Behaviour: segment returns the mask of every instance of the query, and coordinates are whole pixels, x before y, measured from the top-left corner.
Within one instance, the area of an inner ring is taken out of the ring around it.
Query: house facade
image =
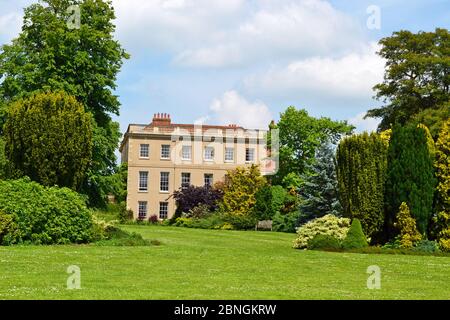
[[[128,163],[127,208],[134,212],[134,218],[144,220],[155,214],[160,219],[171,218],[176,210],[176,205],[172,195],[174,191],[189,185],[199,186],[212,185],[216,182],[224,179],[227,170],[233,169],[239,166],[247,166],[253,164],[262,165],[267,156],[266,151],[266,130],[249,130],[235,125],[223,126],[183,124],[173,124],[169,114],[155,114],[150,124],[130,124],[120,147],[122,162]]]

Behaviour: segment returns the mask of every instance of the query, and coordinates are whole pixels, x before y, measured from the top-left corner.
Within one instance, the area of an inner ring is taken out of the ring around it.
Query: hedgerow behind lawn
[[[385,255],[370,255],[351,253],[335,253],[292,249],[293,234],[266,232],[209,230],[154,226],[126,226],[125,230],[138,232],[148,239],[157,239],[162,242],[162,246],[128,247],[107,247],[91,245],[0,247],[0,299],[154,299],[448,299],[450,290],[449,257]],[[67,275],[66,270],[69,265],[78,265],[81,270],[81,290],[66,290]],[[370,290],[366,288],[367,278],[366,270],[369,265],[378,265],[381,269],[381,290]]]

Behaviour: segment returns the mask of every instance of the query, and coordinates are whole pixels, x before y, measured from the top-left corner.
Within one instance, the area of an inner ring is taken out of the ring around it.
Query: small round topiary
[[[343,241],[342,244],[342,248],[347,250],[352,249],[357,249],[367,247],[368,245],[366,238],[363,232],[361,224],[359,220],[360,219],[353,219],[353,220],[349,230],[348,231],[347,235]]]
[[[307,248],[309,250],[316,250],[335,251],[341,249],[341,245],[340,241],[336,238],[330,235],[320,234],[318,234],[308,241]]]

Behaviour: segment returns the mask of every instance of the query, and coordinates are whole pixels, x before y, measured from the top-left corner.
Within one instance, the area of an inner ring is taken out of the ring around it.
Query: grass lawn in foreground
[[[153,226],[124,226],[126,230],[140,232],[145,238],[162,240],[162,246],[134,247],[104,247],[92,245],[0,247],[0,299],[450,299],[450,257],[383,255],[373,255],[295,250],[290,247],[296,235],[270,232],[236,231],[222,231]],[[367,277],[366,270],[369,265],[378,265],[382,270],[381,290],[369,290],[366,286]],[[67,268],[70,264],[81,267],[81,290],[66,290]]]

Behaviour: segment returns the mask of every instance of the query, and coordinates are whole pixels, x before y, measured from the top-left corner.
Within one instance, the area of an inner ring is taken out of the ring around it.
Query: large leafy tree
[[[256,195],[261,188],[266,184],[266,180],[260,173],[259,167],[255,165],[251,165],[250,167],[239,167],[233,170],[228,171],[222,188],[223,192],[223,199],[218,208],[224,213],[234,216],[238,216],[247,217],[254,216],[254,209],[256,202]]]
[[[369,110],[366,116],[371,117],[382,118],[378,129],[385,130],[398,123],[402,125],[409,121],[413,116],[427,109],[438,109],[444,106],[449,107],[450,95],[450,79],[449,75],[450,65],[450,34],[448,30],[438,28],[433,32],[425,32],[413,33],[409,31],[396,31],[392,36],[381,39],[379,43],[382,47],[378,54],[386,60],[386,69],[383,83],[377,84],[374,88],[376,93],[375,97],[384,103],[382,107]]]
[[[124,60],[129,56],[113,37],[115,29],[113,22],[115,18],[111,1],[99,0],[44,0],[25,8],[22,33],[11,44],[2,46],[0,50],[0,108],[0,127],[5,113],[1,111],[11,102],[39,91],[62,90],[77,98],[87,111],[93,113],[93,154],[94,160],[89,170],[89,178],[84,187],[84,192],[98,197],[104,176],[109,174],[113,171],[116,159],[114,153],[118,145],[120,137],[119,126],[111,120],[111,114],[119,114],[120,101],[113,92],[116,87],[116,78]],[[73,12],[67,11],[71,5],[79,5],[81,16],[79,28],[69,28],[67,22]]]
[[[321,217],[328,214],[333,214],[338,216],[342,214],[342,209],[338,197],[338,191],[336,171],[336,163],[334,154],[334,150],[329,143],[324,143],[318,150],[316,154],[316,160],[314,164],[308,166],[308,173],[303,178],[303,182],[300,188],[300,195],[302,199],[302,203],[300,206],[300,224],[306,223],[310,220]]]
[[[436,181],[433,164],[434,161],[433,156],[434,151],[430,149],[430,133],[422,127],[411,124],[403,127],[397,126],[394,127],[392,137],[389,145],[388,156],[388,166],[385,197],[387,230],[391,238],[394,234],[392,228],[395,217],[399,207],[402,202],[408,203],[412,216],[417,220],[417,225],[419,230],[423,235],[426,231],[432,214],[433,199],[436,185]]]
[[[6,155],[14,170],[20,175],[27,175],[33,180],[48,186],[57,185],[63,187],[69,187],[78,191],[86,175],[86,170],[90,164],[92,152],[92,144],[91,115],[85,112],[83,105],[74,98],[62,92],[57,93],[41,93],[26,99],[16,101],[11,106],[7,121],[4,127],[4,134],[6,142]]]
[[[351,136],[343,139],[338,146],[337,151],[337,172],[340,201],[342,205],[344,216],[352,218],[357,218],[361,221],[364,232],[367,236],[372,238],[372,242],[379,242],[384,223],[384,197],[387,161],[387,140],[376,133],[366,133]]]
[[[303,109],[299,110],[290,105],[280,116],[280,120],[276,125],[272,125],[272,128],[279,129],[279,169],[276,175],[272,179],[275,184],[282,184],[284,179],[290,172],[300,176],[305,173],[308,165],[313,163],[317,148],[323,143],[327,141],[335,143],[344,135],[350,134],[355,128],[344,121],[333,121],[327,117],[315,118],[311,116]]]

